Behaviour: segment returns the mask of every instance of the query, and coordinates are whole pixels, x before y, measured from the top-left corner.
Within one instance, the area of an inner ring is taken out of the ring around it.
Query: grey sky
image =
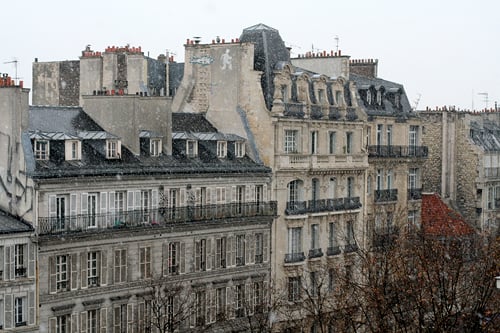
[[[276,28],[287,45],[292,47],[293,56],[313,50],[330,51],[336,48],[335,36],[339,36],[339,47],[344,55],[349,55],[354,59],[379,59],[379,76],[385,79],[403,83],[412,106],[420,94],[418,108],[452,105],[470,110],[473,102],[477,110],[486,107],[485,95],[479,93],[488,93],[489,107],[500,101],[500,43],[497,38],[500,32],[500,0],[457,1],[445,0],[424,0],[408,2],[392,0],[362,1],[343,0],[314,1],[296,0],[280,1],[264,0],[244,1],[216,0],[171,1],[165,0],[143,1],[87,0],[81,1],[59,0],[12,1],[2,7],[0,72],[15,75],[14,63],[5,63],[18,59],[18,76],[24,80],[27,87],[31,87],[31,65],[36,56],[41,62],[77,59],[88,43],[96,51],[103,51],[108,46],[142,46],[142,50],[153,58],[169,49],[180,63],[184,61],[183,45],[188,37],[201,36],[203,43],[208,43],[218,35],[227,40],[239,37],[244,28],[260,23]]]

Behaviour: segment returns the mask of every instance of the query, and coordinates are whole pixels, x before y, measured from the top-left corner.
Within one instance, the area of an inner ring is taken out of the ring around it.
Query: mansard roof
[[[472,121],[470,125],[471,129],[471,133],[470,136],[474,143],[476,145],[480,147],[485,151],[494,152],[500,151],[500,127],[494,123],[486,119],[485,119],[482,126],[478,122]]]
[[[0,209],[0,234],[9,234],[14,233],[29,232],[34,230],[31,225],[19,219],[14,217],[6,212]]]
[[[350,80],[354,81],[358,90],[366,90],[372,87],[376,90],[381,90],[382,94],[383,107],[377,107],[370,105],[366,105],[362,99],[359,93],[357,94],[358,98],[358,103],[365,111],[368,115],[377,116],[413,116],[412,109],[407,96],[404,90],[404,86],[401,84],[379,78],[374,78],[351,73],[350,74]],[[396,108],[392,102],[388,98],[388,93],[396,93],[400,93],[400,101],[401,107],[400,109]]]
[[[209,143],[215,140],[240,141],[245,140],[237,135],[221,133],[201,114],[173,114],[172,118],[174,133],[189,133],[198,143],[198,154],[194,157],[187,157],[185,153],[181,148],[186,146],[181,137],[173,136],[172,149],[172,155],[153,156],[135,155],[122,144],[120,158],[114,159],[106,159],[104,146],[102,141],[106,139],[119,139],[114,135],[105,131],[98,125],[79,107],[30,107],[29,114],[29,131],[23,135],[23,145],[29,174],[34,178],[70,177],[91,176],[108,176],[140,174],[145,175],[208,173],[269,173],[270,169],[254,161],[247,156],[237,158],[228,150],[228,158],[217,158],[216,145]],[[61,158],[50,158],[46,160],[35,160],[31,140],[38,137],[53,141],[57,139],[62,140],[65,136],[71,139],[77,138],[82,140],[81,160],[65,160],[64,155],[64,144],[51,144],[50,151],[56,151]],[[158,137],[159,133],[142,130],[137,139],[149,137]]]

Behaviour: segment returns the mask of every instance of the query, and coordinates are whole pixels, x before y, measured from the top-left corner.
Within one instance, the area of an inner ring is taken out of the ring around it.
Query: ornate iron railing
[[[300,201],[288,202],[286,207],[285,214],[290,215],[297,215],[309,213],[336,211],[351,210],[360,208],[362,205],[359,197],[344,197],[346,198],[327,199],[304,201]]]
[[[407,199],[410,200],[421,200],[422,198],[422,188],[412,188],[407,190]]]
[[[383,145],[373,145],[368,147],[369,157],[390,158],[406,158],[417,157],[424,158],[428,156],[428,146],[405,146]]]
[[[305,260],[305,257],[304,252],[298,252],[296,253],[289,253],[285,254],[285,263],[291,263],[300,262]]]
[[[115,229],[139,227],[152,226],[159,226],[180,223],[232,218],[241,217],[276,216],[276,202],[265,202],[237,203],[216,205],[194,206],[140,210],[135,210],[97,214],[91,214],[77,215],[62,217],[39,217],[37,229],[39,234],[56,234],[68,232],[91,232],[106,229]]]
[[[374,199],[375,202],[384,202],[397,201],[398,199],[397,193],[397,189],[388,189],[384,190],[375,190],[375,194]]]

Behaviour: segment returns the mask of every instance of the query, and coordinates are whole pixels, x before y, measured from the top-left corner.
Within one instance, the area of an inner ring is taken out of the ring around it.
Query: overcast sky
[[[418,108],[453,105],[464,109],[492,107],[500,100],[500,0],[421,0],[417,1],[377,0],[356,1],[352,0],[290,0],[286,1],[264,0],[242,1],[229,0],[155,1],[103,0],[45,0],[41,1],[12,1],[2,7],[0,38],[0,72],[15,76],[15,65],[11,61],[18,60],[18,77],[24,80],[26,87],[31,87],[31,65],[35,58],[44,61],[77,60],[88,43],[94,51],[103,51],[106,46],[142,46],[142,50],[154,58],[169,49],[178,62],[184,62],[184,44],[187,38],[202,36],[202,43],[210,43],[217,35],[228,40],[239,37],[244,28],[260,23],[276,28],[287,45],[292,47],[292,56],[310,51],[335,50],[337,35],[340,51],[354,59],[379,59],[378,73],[381,78],[403,84],[412,106],[418,101]]]

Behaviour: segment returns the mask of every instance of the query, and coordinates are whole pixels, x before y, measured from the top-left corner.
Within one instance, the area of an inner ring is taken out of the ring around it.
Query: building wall
[[[349,56],[337,56],[335,53],[335,56],[317,54],[319,55],[317,57],[307,56],[299,58],[295,58],[291,59],[293,65],[313,72],[318,73],[324,74],[331,77],[336,77],[341,76],[345,78],[349,78]]]
[[[138,155],[140,151],[138,136],[141,130],[148,130],[155,131],[164,135],[164,147],[163,151],[167,154],[171,154],[171,99],[167,97],[143,97],[135,95],[130,95],[118,96],[83,96],[85,112],[93,118],[104,130],[120,137],[123,144],[133,152]]]
[[[424,126],[422,139],[423,145],[428,146],[428,157],[425,163],[425,169],[429,171],[422,174],[422,181],[426,192],[439,193],[442,195],[442,178],[443,152],[442,148],[443,140],[443,120],[444,114],[440,113],[432,113],[420,112],[421,118]]]

